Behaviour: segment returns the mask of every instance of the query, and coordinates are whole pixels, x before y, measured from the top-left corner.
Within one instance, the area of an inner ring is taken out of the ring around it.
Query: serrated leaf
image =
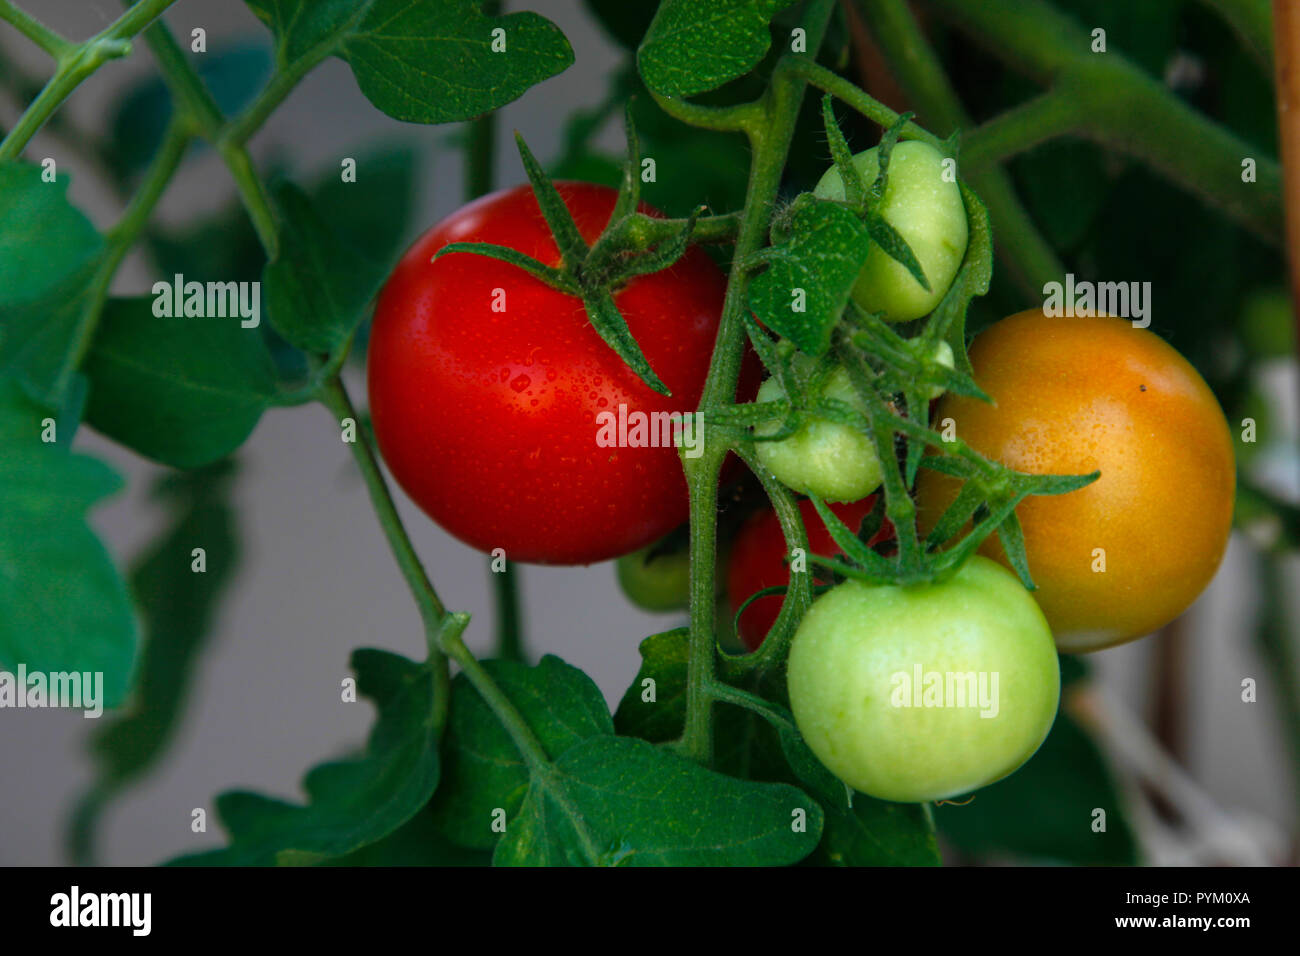
[[[554,772],[544,785],[534,781],[517,817],[511,821],[494,854],[494,866],[581,865],[656,866],[746,866],[791,864],[811,853],[821,835],[822,809],[806,794],[792,786],[744,781],[718,774],[644,741],[626,737],[598,736],[571,747],[555,763]]]
[[[108,301],[83,368],[91,383],[86,419],[93,427],[145,456],[176,467],[193,468],[218,460],[239,446],[255,426],[274,394],[274,369],[260,329],[241,327],[240,317],[155,317],[152,296]]]
[[[501,835],[492,829],[495,811],[502,808],[511,817],[523,799],[529,783],[529,769],[509,735],[463,673],[453,681],[452,703],[443,747],[444,778],[433,803],[433,813],[441,829],[458,845],[479,849],[490,848]],[[535,667],[508,661],[485,661],[483,666],[518,710],[552,759],[589,736],[613,734],[613,724],[603,697],[589,676],[549,654]]]
[[[649,636],[639,644],[642,663],[634,681],[622,698],[614,715],[614,726],[620,735],[637,737],[654,743],[672,740],[680,736],[684,721],[686,677],[689,659],[686,627]],[[652,688],[654,700],[644,699]],[[646,685],[645,681],[653,681],[652,685]]]
[[[684,97],[714,89],[749,72],[764,58],[771,44],[770,22],[776,13],[791,4],[789,0],[663,0],[638,49],[638,68],[648,87],[665,96]]]
[[[933,812],[942,835],[960,850],[976,856],[1007,855],[1030,860],[1048,860],[1077,865],[1135,865],[1138,861],[1138,848],[1117,787],[1096,744],[1065,711],[1061,711],[1044,743],[1026,765],[1004,780],[976,792],[970,804],[937,806]],[[1107,829],[1102,833],[1093,830],[1094,812],[1098,807],[1106,811]]]
[[[0,162],[0,374],[18,378],[28,392],[52,409],[61,404],[76,346],[76,325],[104,242],[87,218],[67,201],[68,175],[59,176],[54,182],[43,182],[41,166],[18,162]]]
[[[235,522],[227,497],[232,468],[224,467],[193,473],[173,473],[156,483],[152,497],[166,503],[173,519],[169,528],[138,562],[130,574],[130,587],[143,618],[144,643],[140,658],[139,675],[128,712],[97,730],[89,744],[99,776],[78,805],[69,833],[74,860],[80,864],[93,862],[96,827],[104,809],[126,785],[142,777],[163,756],[177,729],[197,659],[218,604],[234,572],[238,557]],[[193,548],[204,548],[205,573],[192,572]]]
[[[270,323],[283,338],[304,351],[331,354],[348,339],[364,316],[367,305],[381,287],[387,273],[384,264],[374,260],[331,226],[330,221],[302,190],[290,183],[282,183],[272,193],[281,217],[279,257],[265,267],[263,281]]]
[[[832,331],[840,318],[871,247],[865,224],[844,205],[816,200],[806,193],[792,207],[792,233],[787,243],[769,249],[768,268],[749,283],[748,306],[767,327],[794,342],[806,355],[821,356],[829,349]]]
[[[439,765],[433,716],[434,681],[431,667],[381,650],[360,649],[351,657],[359,694],[374,700],[379,713],[363,758],[318,765],[305,776],[306,805],[293,804],[244,791],[227,792],[217,797],[217,812],[232,841],[227,848],[177,858],[171,865],[249,866],[313,864],[340,857],[384,838],[408,821],[426,805],[439,780]]]
[[[120,489],[121,480],[108,466],[95,459],[66,451],[72,430],[64,428],[57,443],[42,442],[43,415],[12,380],[0,380],[0,432],[6,448],[0,459],[0,609],[0,662],[12,671],[23,664],[29,673],[79,672],[102,675],[103,706],[116,707],[125,696],[134,667],[137,645],[135,621],[124,584],[104,546],[86,524],[86,513],[96,502]]]
[[[515,100],[532,86],[566,69],[573,61],[572,49],[561,31],[551,22],[533,12],[518,12],[499,17],[484,17],[476,0],[443,0],[437,4],[404,0],[246,0],[255,13],[276,35],[276,62],[281,71],[304,58],[336,55],[348,62],[364,95],[378,108],[397,120],[424,123],[445,123],[473,118]],[[504,43],[504,49],[493,50],[493,42]]]
[[[66,193],[71,180],[65,173],[51,182],[42,181],[43,167],[15,161],[0,162],[0,308],[38,301],[59,287],[62,281],[95,258],[103,248],[103,240],[88,219],[68,201]]]

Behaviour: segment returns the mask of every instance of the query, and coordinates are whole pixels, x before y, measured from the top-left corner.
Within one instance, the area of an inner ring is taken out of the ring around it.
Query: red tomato
[[[750,596],[763,588],[788,585],[789,572],[786,542],[774,509],[767,507],[750,517],[741,527],[733,543],[727,574],[727,595],[733,616]],[[781,594],[773,594],[756,600],[746,608],[739,621],[740,638],[751,649],[757,649],[778,616],[783,599]],[[802,500],[799,507],[809,538],[810,553],[830,557],[841,555],[842,551],[835,543],[810,500]],[[874,505],[876,496],[871,495],[859,501],[829,505],[836,516],[855,532]],[[892,525],[886,520],[879,531],[871,540],[871,545],[894,536]],[[809,563],[809,570],[815,573],[819,570]]]
[[[703,251],[693,247],[670,269],[630,280],[614,298],[651,366],[673,393],[662,397],[644,384],[590,326],[581,300],[553,289],[513,265],[471,253],[450,254],[431,264],[435,252],[452,241],[487,242],[510,247],[558,267],[559,252],[529,186],[520,186],[473,201],[424,234],[407,252],[384,287],[375,312],[368,359],[370,407],[378,446],[397,481],[434,522],[480,551],[503,548],[508,560],[549,564],[585,564],[617,557],[650,544],[687,519],[687,491],[677,450],[672,447],[603,447],[597,443],[599,412],[691,412],[697,407],[707,371],[725,291],[725,278]],[[597,239],[616,202],[615,190],[592,184],[562,182],[555,184],[588,244]]]

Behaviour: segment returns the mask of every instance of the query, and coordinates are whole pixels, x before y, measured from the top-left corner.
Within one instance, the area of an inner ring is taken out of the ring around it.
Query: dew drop
[[[510,381],[510,387],[517,392],[522,392],[528,388],[531,384],[531,380],[529,376],[524,374],[520,374]]]

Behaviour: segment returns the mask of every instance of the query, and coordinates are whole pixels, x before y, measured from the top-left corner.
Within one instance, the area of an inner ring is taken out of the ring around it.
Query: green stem
[[[56,60],[61,60],[70,54],[76,46],[51,30],[24,10],[16,6],[8,0],[0,0],[0,20],[4,20],[12,25]]]
[[[734,686],[718,682],[714,682],[708,688],[714,700],[743,708],[761,716],[773,724],[788,730],[796,730],[792,720],[777,707],[758,695]]]
[[[962,172],[967,175],[992,167],[1008,158],[1053,138],[1066,134],[1077,127],[1081,117],[1080,108],[1081,96],[1064,84],[1005,112],[963,135],[961,157]]]
[[[159,63],[165,83],[175,99],[178,108],[194,126],[195,131],[215,147],[231,174],[243,203],[268,258],[273,260],[278,256],[279,238],[278,226],[264,185],[256,174],[250,157],[241,140],[226,135],[227,126],[218,106],[164,23],[159,22],[145,33],[145,39]]]
[[[939,60],[904,0],[860,0],[861,8],[896,78],[925,121],[946,136],[972,125],[968,115]],[[1065,269],[1020,202],[1007,172],[995,166],[985,169],[966,170],[966,156],[962,156],[962,173],[985,203],[998,241],[997,254],[1018,287],[1027,295],[1037,300],[1044,284],[1064,277]]]
[[[811,604],[811,570],[798,574],[790,573],[789,584],[780,612],[758,650],[739,659],[742,666],[751,667],[761,675],[784,662],[798,621]],[[750,443],[743,443],[735,451],[759,480],[771,503],[785,538],[787,555],[800,548],[806,556],[810,547],[800,509],[791,491],[779,482],[763,467]]]
[[[495,112],[489,112],[471,121],[468,125],[465,146],[465,194],[467,200],[473,200],[491,191],[493,187],[495,155],[496,125]]]
[[[521,662],[526,662],[527,658],[522,635],[518,574],[514,563],[507,561],[503,571],[497,572],[490,569],[489,574],[492,581],[496,610],[496,647],[495,656],[499,659]]]
[[[108,60],[128,55],[131,48],[129,40],[155,20],[175,0],[141,0],[107,28],[84,42],[62,49],[54,74],[41,92],[23,113],[18,122],[0,144],[0,161],[16,159],[36,133],[80,84]]]
[[[379,520],[402,573],[415,598],[427,633],[435,633],[447,611],[429,579],[404,528],[374,452],[367,441],[359,440],[349,444],[367,486]],[[346,419],[359,422],[359,416],[340,378],[336,376],[324,381],[320,394],[321,400],[340,423]]]
[[[435,672],[435,721],[440,730],[445,724],[450,684],[449,670],[442,644],[448,614],[416,553],[398,513],[375,454],[368,441],[359,435],[349,446],[366,485],[378,519],[399,567],[416,602],[429,646],[430,661]],[[359,416],[340,378],[336,375],[324,381],[318,397],[340,423],[347,418],[358,423]]]
[[[61,393],[71,373],[80,366],[93,341],[94,333],[113,279],[122,261],[131,249],[180,164],[193,137],[185,125],[174,120],[168,126],[158,153],[153,159],[140,186],[119,220],[106,234],[106,249],[90,285],[86,305],[78,319],[73,341],[59,379],[59,389]]]
[[[1195,111],[1164,85],[1116,51],[1092,54],[1090,36],[1078,23],[1043,0],[931,0],[968,33],[1010,65],[1048,86],[1063,80],[1084,99],[1077,106],[1080,117],[1077,132],[1113,150],[1136,157],[1268,241],[1280,244],[1283,233],[1280,165],[1220,125]],[[1256,160],[1256,182],[1244,183],[1241,178],[1243,158]]]
[[[748,108],[733,108],[732,117],[749,136],[753,155],[746,199],[714,351],[699,407],[704,413],[734,401],[743,349],[748,276],[743,264],[764,243],[805,86],[795,71],[801,59],[788,57],[777,67],[766,95]],[[680,748],[687,756],[707,766],[712,762],[712,700],[708,690],[716,674],[716,510],[718,477],[727,449],[705,439],[705,454],[684,463],[690,499],[690,623],[685,726]],[[813,0],[802,15],[810,50],[819,50],[833,7],[833,0]],[[696,106],[677,115],[686,121],[718,119],[716,112],[704,117]],[[670,111],[688,104],[673,100],[663,108]]]
[[[848,80],[810,60],[791,61],[790,71],[822,91],[830,94],[854,109],[882,128],[889,128],[897,122],[901,115],[876,99]],[[919,140],[939,149],[944,149],[944,141],[913,121],[909,121],[902,129],[902,138]]]
[[[700,128],[724,132],[751,131],[761,128],[766,121],[760,100],[724,107],[704,106],[681,99],[664,96],[651,90],[651,96],[664,112],[684,123]]]

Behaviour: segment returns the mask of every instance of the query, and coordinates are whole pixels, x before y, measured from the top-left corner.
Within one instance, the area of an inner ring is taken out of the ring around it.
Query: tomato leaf
[[[172,514],[172,524],[136,564],[130,575],[130,587],[141,613],[145,640],[142,650],[136,692],[127,713],[98,729],[91,739],[90,748],[99,777],[82,798],[70,824],[69,841],[74,858],[81,866],[93,863],[96,828],[104,810],[124,788],[154,767],[173,739],[194,669],[217,606],[232,578],[238,558],[237,528],[227,497],[233,468],[225,466],[194,473],[171,473],[156,483],[151,497],[164,503]],[[206,561],[205,573],[192,572],[192,548],[202,546]]]
[[[791,4],[791,0],[713,0],[703,3],[692,0],[663,0],[638,49],[638,68],[648,87],[664,96],[683,97],[711,90],[747,73],[761,62],[771,45],[770,22],[775,14]]]
[[[103,240],[86,217],[66,200],[69,179],[65,174],[50,182],[43,181],[43,167],[19,162],[0,162],[0,374],[16,376],[30,393],[51,409],[60,405],[75,355],[76,325],[95,266],[103,250]]]
[[[281,216],[280,250],[277,260],[266,265],[263,275],[269,322],[289,342],[307,352],[331,354],[351,336],[364,316],[367,305],[380,289],[387,274],[385,264],[374,261],[331,226],[328,218],[302,190],[290,183],[280,183],[273,194]]]
[[[144,456],[176,467],[193,468],[218,460],[237,448],[254,428],[274,393],[274,370],[260,329],[241,327],[240,317],[155,317],[152,296],[108,301],[83,368],[91,383],[87,421],[98,430]]]
[[[500,17],[484,17],[476,0],[444,0],[438,3],[415,3],[403,0],[246,0],[251,9],[275,34],[277,68],[290,72],[301,62],[336,55],[348,62],[362,91],[372,104],[396,120],[423,123],[446,123],[473,118],[515,100],[534,85],[565,70],[573,61],[573,52],[562,32],[552,23],[534,12],[519,12]]]
[[[351,656],[359,693],[373,700],[379,712],[366,752],[361,758],[318,765],[303,780],[309,803],[298,805],[244,791],[231,791],[217,797],[217,812],[232,841],[226,848],[175,858],[170,865],[247,866],[314,864],[345,855],[384,838],[408,821],[426,805],[439,780],[439,763],[433,719],[434,680],[431,667],[378,649],[359,649]]]
[[[450,842],[439,829],[429,809],[425,808],[400,827],[384,838],[344,856],[326,861],[320,865],[327,867],[485,867],[491,865],[491,853],[461,848]]]
[[[932,817],[926,805],[886,802],[852,791],[830,773],[811,751],[795,729],[779,733],[780,747],[796,777],[818,800],[826,815],[823,838],[809,863],[838,866],[938,866],[941,861]]]
[[[26,397],[14,380],[0,378],[0,439],[6,451],[0,458],[0,609],[0,662],[12,669],[24,664],[29,673],[85,672],[102,674],[103,706],[116,707],[126,694],[135,661],[137,645],[135,622],[125,586],[105,548],[87,525],[86,513],[92,505],[121,488],[121,479],[97,459],[69,453],[73,430],[66,418],[55,422],[57,441],[44,443],[49,414]]]
[[[443,747],[444,777],[433,803],[434,818],[453,843],[473,849],[489,849],[501,835],[492,829],[500,809],[509,817],[515,815],[529,785],[529,769],[510,737],[463,673],[454,679],[451,708]],[[596,686],[582,671],[549,654],[535,668],[509,661],[484,661],[485,669],[515,705],[550,757],[555,757],[587,737],[614,732],[605,700]]]
[[[832,331],[847,305],[850,293],[871,248],[866,225],[845,205],[816,199],[806,193],[797,199],[791,211],[791,234],[788,241],[767,251],[768,268],[749,283],[748,306],[767,327],[794,342],[806,355],[821,356],[829,350]]]
[[[642,663],[635,679],[622,698],[614,715],[614,726],[619,734],[638,737],[653,743],[668,741],[680,736],[684,724],[686,677],[689,658],[686,627],[649,636],[639,644]]]
[[[822,829],[822,810],[809,796],[791,785],[747,782],[710,771],[693,762],[641,740],[625,737],[599,736],[576,745],[556,760],[554,777],[544,786],[534,783],[494,854],[494,866],[582,865],[667,866],[782,865],[797,862],[814,850]]]

